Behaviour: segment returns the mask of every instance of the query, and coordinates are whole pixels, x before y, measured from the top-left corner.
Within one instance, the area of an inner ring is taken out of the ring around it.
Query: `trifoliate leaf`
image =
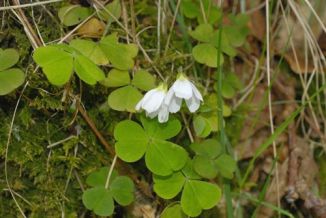
[[[183,212],[180,204],[178,203],[173,203],[169,205],[163,210],[163,211],[160,216],[160,218],[185,218],[187,217]]]
[[[108,98],[108,103],[111,108],[118,111],[122,111],[135,112],[135,107],[137,103],[141,100],[142,96],[142,94],[135,88],[131,86],[126,86],[121,88],[117,89],[111,93],[110,94]]]
[[[90,9],[86,7],[82,7],[79,5],[71,5],[60,8],[60,9],[58,13],[59,18],[62,23],[66,26],[72,26],[80,23],[84,20],[89,16],[91,15],[91,11]]]
[[[113,196],[114,200],[118,203],[123,206],[126,206],[130,204],[134,199],[134,193],[133,195],[134,189],[134,185],[132,181],[129,177],[123,176],[118,176],[113,180],[111,185],[110,186],[110,190]]]
[[[192,52],[194,59],[198,62],[206,65],[210,67],[217,67],[217,59],[218,51],[212,44],[206,43],[196,45],[193,49]],[[224,61],[223,56],[220,52],[220,62],[219,67]]]
[[[11,68],[13,69],[3,70],[5,71],[0,71],[0,96],[3,95],[5,95],[11,92],[21,85],[22,85],[25,79],[25,75],[24,74],[21,70],[16,68]]]
[[[189,34],[195,39],[201,42],[209,42],[211,40],[213,32],[213,26],[210,24],[199,24],[194,31],[190,31]]]
[[[198,180],[202,178],[202,177],[195,172],[193,165],[193,162],[189,157],[186,163],[186,164],[182,170],[182,174],[186,177],[185,178],[189,179]]]
[[[118,87],[130,84],[130,76],[128,71],[123,71],[115,69],[112,69],[108,74],[107,78],[104,79],[101,83],[106,86],[109,87]]]
[[[14,49],[6,49],[4,50],[0,48],[0,71],[2,71],[11,67],[17,63],[19,59],[19,53]]]
[[[89,40],[77,39],[75,39],[70,42],[70,46],[74,48],[80,52],[86,57],[87,57],[96,64],[99,65],[105,65],[109,63],[108,60],[103,52],[99,46],[99,44]]]
[[[236,163],[234,159],[230,156],[225,154],[220,155],[215,161],[216,166],[218,170],[221,174],[223,176],[230,179],[233,177],[233,174],[236,168]]]
[[[233,73],[229,72],[225,74],[225,76],[224,81],[228,82],[231,86],[238,90],[242,88],[243,86],[242,82],[241,81],[235,73]]]
[[[190,0],[183,0],[181,3],[181,12],[186,16],[184,17],[191,18],[195,18],[201,14],[200,10],[198,6],[199,5],[197,5]]]
[[[193,125],[196,135],[203,138],[207,137],[211,132],[212,130],[211,126],[208,120],[202,116],[198,115],[200,116],[196,116],[193,121]]]
[[[200,181],[201,177],[193,171],[192,166],[192,161],[189,160],[181,171],[175,172],[168,176],[161,176],[155,175],[153,176],[154,184],[154,191],[161,197],[165,199],[170,199],[176,196],[181,190],[183,188],[181,196],[181,206],[184,212],[189,216],[198,216],[203,209],[209,209],[215,206],[221,197],[221,190],[217,185],[203,181]]]
[[[221,18],[222,14],[222,13],[221,9],[217,7],[214,4],[213,5],[211,0],[199,0],[203,3],[204,13],[203,15],[202,11],[201,10],[200,15],[197,16],[198,23],[206,23],[206,21],[211,24],[216,24],[217,21]],[[200,2],[198,1],[197,0],[198,4],[197,8],[201,8]],[[207,19],[204,19],[204,15],[205,14],[205,18]]]
[[[127,162],[134,162],[138,160],[143,156],[146,151],[149,140],[148,136],[140,125],[135,122],[129,120],[125,120],[117,124],[114,131],[114,136],[117,141],[115,145],[116,151],[118,157]]]
[[[181,124],[179,120],[175,118],[171,118],[165,123],[159,123],[155,120],[154,119],[150,119],[142,115],[141,120],[142,124],[148,135],[154,138],[164,140],[169,139],[177,135],[181,130]]]
[[[140,70],[136,72],[135,73],[135,74],[132,81],[132,85],[133,85],[138,88],[142,90],[147,91],[154,88],[155,86],[155,77],[151,74],[148,72],[144,70]]]
[[[232,113],[232,111],[230,107],[224,104],[223,105],[223,117],[229,117]]]
[[[234,88],[228,83],[223,83],[222,86],[222,96],[227,99],[231,99],[235,96],[236,92]]]
[[[87,185],[95,187],[97,186],[104,187],[106,182],[109,171],[109,167],[103,167],[98,170],[89,174],[86,180]],[[114,180],[118,175],[118,173],[114,170],[113,169],[110,179],[110,181]]]
[[[121,5],[119,0],[115,0],[105,5],[105,9],[100,10],[98,14],[101,19],[112,22],[120,18],[121,14]],[[112,14],[115,18],[111,17]]]
[[[157,138],[150,134],[146,131],[138,124],[130,120],[126,120],[119,123],[116,127],[114,132],[114,136],[117,141],[115,146],[118,157],[127,162],[133,162],[138,160],[145,154],[145,162],[148,169],[157,175],[166,176],[171,174],[175,171],[179,170],[184,167],[188,158],[188,153],[182,147],[171,142],[165,141],[161,139]]]
[[[73,58],[70,54],[56,46],[47,46],[45,47],[41,47],[35,50],[33,57],[36,63],[41,66],[50,83],[60,86],[68,82],[73,72]]]
[[[216,177],[217,175],[217,170],[214,164],[214,161],[210,159],[205,156],[200,155],[196,155],[193,160],[193,162],[194,170],[201,176],[208,179],[212,179]]]
[[[117,68],[121,70],[126,70],[130,69],[134,66],[134,62],[133,58],[137,55],[138,51],[138,47],[134,44],[126,44],[120,43],[118,42],[118,38],[116,33],[114,33],[102,39],[100,43],[102,50],[106,56],[115,68]]]
[[[219,187],[218,186],[208,182],[192,180],[188,180],[185,185],[182,193],[181,200],[181,206],[183,210],[187,215],[192,216],[197,216],[201,214],[202,209],[209,209],[215,206],[220,199],[221,197],[221,191]]]
[[[182,189],[184,185],[185,181],[185,178],[180,171],[167,176],[161,176],[155,175],[153,176],[154,182],[154,190],[158,195],[164,199],[171,199],[175,197]]]
[[[208,139],[199,143],[194,143],[190,145],[190,147],[197,155],[201,155],[206,156],[210,158],[215,158],[219,155],[220,155],[222,150],[221,149],[222,147],[218,141],[214,139]]]
[[[165,176],[172,174],[174,170],[175,171],[179,170],[184,167],[188,157],[188,154],[182,147],[171,142],[161,140],[157,139],[152,139],[147,149],[145,156],[145,160],[147,168],[152,172],[158,175]]]
[[[86,57],[81,55],[77,55],[75,58],[74,63],[74,68],[76,72],[80,79],[84,81],[86,83],[91,85],[95,85],[96,83],[97,82],[105,79],[105,77],[104,72],[91,61],[87,58]]]
[[[112,193],[104,187],[93,187],[95,188],[88,189],[84,192],[82,198],[83,202],[87,209],[94,211],[94,213],[100,216],[109,216],[113,214],[114,208],[114,204],[112,196]]]

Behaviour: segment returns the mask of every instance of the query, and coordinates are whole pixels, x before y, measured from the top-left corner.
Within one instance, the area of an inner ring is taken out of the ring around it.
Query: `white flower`
[[[140,109],[144,109],[146,112],[146,116],[152,118],[158,116],[158,119],[160,123],[162,123],[167,122],[169,117],[169,113],[167,105],[164,104],[164,100],[166,96],[166,92],[167,90],[166,86],[163,84],[156,88],[151,90],[147,92],[143,98],[138,102],[135,108],[138,112]]]
[[[190,112],[194,112],[198,110],[200,103],[203,99],[201,94],[193,83],[189,81],[187,77],[185,77],[182,73],[178,78],[171,87],[168,92],[165,98],[164,103],[169,106],[168,107],[170,113],[175,113],[180,110],[182,103],[182,99],[185,99],[187,105]]]

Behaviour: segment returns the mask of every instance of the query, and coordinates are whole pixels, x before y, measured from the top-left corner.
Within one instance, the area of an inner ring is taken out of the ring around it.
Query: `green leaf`
[[[223,105],[223,116],[225,117],[229,117],[232,113],[232,111],[230,107],[224,104]]]
[[[58,13],[59,18],[62,23],[66,26],[72,26],[80,23],[84,20],[89,16],[91,15],[91,11],[89,8],[78,6],[80,5],[70,5],[60,8],[60,9]]]
[[[210,67],[217,67],[217,58],[218,52],[216,48],[212,45],[208,43],[197,44],[193,49],[192,52],[194,59],[198,62],[206,65]],[[224,55],[220,54],[220,62],[219,66],[222,65],[224,61],[223,56]]]
[[[197,174],[194,170],[193,163],[189,157],[186,164],[182,170],[183,175],[189,180],[190,179],[198,180],[202,178],[201,176]]]
[[[232,57],[234,57],[235,56],[237,52],[236,51],[231,44],[228,38],[228,37],[224,31],[224,28],[221,34],[220,31],[222,30],[216,30],[212,35],[210,42],[210,44],[214,45],[216,49],[220,50],[224,53]],[[221,40],[221,43],[218,42]],[[220,40],[220,36],[222,37]]]
[[[122,111],[135,112],[135,107],[137,103],[141,100],[142,96],[142,94],[135,88],[129,85],[121,88],[117,89],[111,93],[110,94],[108,98],[108,103],[111,108],[118,111]]]
[[[112,69],[108,74],[107,78],[105,78],[102,82],[102,84],[108,87],[118,87],[130,84],[130,79],[129,72],[127,71],[123,71],[115,69]]]
[[[110,186],[110,190],[113,196],[114,200],[120,204],[120,205],[125,206],[129,205],[134,199],[134,193],[133,195],[134,189],[134,185],[131,179],[125,176],[120,176],[115,178]]]
[[[117,124],[114,130],[114,136],[117,141],[115,145],[116,151],[118,157],[127,162],[134,162],[140,159],[144,154],[146,150],[149,139],[147,135],[141,126],[135,122],[129,120],[125,120]]]
[[[235,89],[228,83],[223,83],[222,86],[222,96],[227,99],[230,99],[234,97],[236,93]]]
[[[81,55],[77,55],[75,58],[74,63],[74,67],[76,72],[80,79],[84,81],[86,83],[91,85],[95,85],[96,83],[97,82],[105,79],[105,77],[104,72],[91,61],[87,58],[86,57]]]
[[[11,67],[17,63],[19,59],[19,53],[14,49],[6,49],[4,50],[0,48],[0,71],[2,71]]]
[[[194,3],[190,0],[184,0],[182,1],[181,2],[181,12],[186,16],[184,17],[191,18],[195,18],[200,15],[201,15],[201,13],[197,4]]]
[[[155,120],[154,119],[150,119],[142,115],[141,120],[142,124],[148,135],[153,138],[160,139],[164,140],[169,139],[177,135],[181,130],[181,124],[179,120],[173,117],[168,120],[168,122],[164,123],[159,123]]]
[[[212,158],[216,158],[217,156],[221,154],[221,146],[219,142],[217,140],[213,139],[208,139],[200,143],[194,143],[190,145],[190,147],[196,154],[206,156],[212,159]]]
[[[203,4],[207,22],[211,24],[216,24],[216,23],[220,18],[222,16],[222,12],[220,8],[217,7],[212,4],[211,0],[201,0]],[[203,17],[202,11],[201,13],[200,11],[200,15],[197,16],[198,23],[204,23],[205,21]],[[197,7],[201,7],[199,3]]]
[[[202,116],[198,115],[200,116],[196,116],[193,121],[193,125],[196,135],[203,138],[207,137],[211,132],[212,130],[211,126],[208,120]]]
[[[183,212],[180,204],[176,203],[171,203],[173,204],[168,205],[163,211],[160,216],[160,218],[186,218],[186,216]]]
[[[121,5],[119,0],[115,0],[110,3],[106,5],[105,6],[106,9],[104,9],[100,10],[98,14],[101,19],[112,22],[112,21],[116,20],[112,18],[110,14],[111,14],[117,19],[119,19],[121,15]],[[106,12],[109,11],[110,13]]]
[[[116,33],[114,33],[102,39],[100,43],[102,50],[105,54],[114,67],[119,69],[122,70],[127,70],[133,68],[134,64],[134,62],[133,58],[137,56],[138,51],[138,47],[134,44],[126,44],[120,43],[118,42],[118,38]]]
[[[185,177],[183,176],[181,172],[176,172],[168,176],[163,176],[155,175],[155,173],[153,177],[154,183],[154,190],[158,195],[164,199],[171,199],[175,197],[182,189],[184,185],[185,181]]]
[[[225,75],[225,79],[224,80],[229,83],[232,87],[238,90],[242,88],[243,86],[242,82],[241,81],[235,73],[230,72],[225,74],[223,75]]]
[[[245,43],[247,35],[248,35],[249,31],[247,24],[249,20],[249,16],[245,14],[239,14],[235,16],[231,14],[228,16],[231,22],[231,25],[227,26],[225,26],[223,30],[227,36],[227,37],[229,41],[232,46],[237,47],[241,46]]]
[[[158,175],[165,176],[172,174],[173,172],[181,169],[185,165],[188,158],[188,153],[181,147],[171,142],[161,140],[157,139],[152,139],[152,140],[147,149],[145,156],[145,160],[147,168],[152,172]]]
[[[95,211],[94,212],[94,213],[100,216],[109,216],[113,214],[114,208],[114,204],[111,192],[103,187],[94,187],[96,188],[87,189],[83,194],[82,198],[83,202],[87,209]]]
[[[205,156],[200,155],[196,155],[193,160],[193,162],[194,170],[201,176],[208,179],[212,179],[216,177],[217,175],[217,170],[215,166],[214,161],[210,159]]]
[[[87,185],[95,187],[100,186],[100,187],[104,187],[106,182],[109,171],[109,168],[107,167],[103,167],[96,171],[95,171],[88,175],[86,181]],[[118,174],[117,173],[114,169],[112,173],[110,179],[111,181],[115,179],[115,176],[116,178]]]
[[[140,70],[135,73],[135,74],[132,81],[132,85],[133,85],[138,88],[142,90],[148,91],[149,90],[155,88],[155,77],[151,74],[148,72],[144,70]]]
[[[236,168],[236,163],[234,159],[230,156],[225,154],[220,155],[215,161],[216,166],[219,171],[222,175],[223,176],[230,179],[233,177],[233,174]]]
[[[199,24],[194,31],[190,31],[189,34],[195,39],[201,42],[209,42],[211,39],[213,32],[213,26],[210,24]]]
[[[221,197],[221,191],[219,187],[218,186],[208,182],[192,180],[188,180],[185,185],[182,193],[181,200],[181,206],[183,210],[187,215],[192,216],[197,216],[201,214],[202,209],[209,209],[215,206],[220,199]]]
[[[73,58],[70,54],[56,46],[48,46],[44,47],[41,47],[35,50],[33,57],[35,62],[42,67],[43,71],[47,77],[50,83],[60,86],[68,82],[72,74],[73,70]]]
[[[0,71],[0,96],[3,95],[5,95],[11,92],[21,85],[22,85],[25,79],[25,75],[24,74],[21,70],[16,68],[11,68],[13,69],[3,70],[5,71]]]
[[[77,50],[83,55],[86,57],[87,57],[93,62],[98,65],[107,65],[109,62],[105,55],[101,49],[98,43],[96,43],[90,40],[76,39],[75,39],[70,42],[70,46]]]

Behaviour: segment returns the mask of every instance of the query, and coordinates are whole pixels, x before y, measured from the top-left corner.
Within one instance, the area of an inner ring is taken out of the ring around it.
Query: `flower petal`
[[[164,100],[164,104],[169,105],[171,101],[174,96],[174,91],[172,87],[168,90],[168,91],[166,95]]]
[[[164,123],[168,121],[169,117],[169,113],[168,109],[166,105],[162,105],[162,106],[159,111],[158,115],[158,119],[160,123]]]
[[[188,106],[189,111],[193,113],[199,109],[200,105],[200,100],[198,99],[194,96],[190,99],[186,100],[187,108]]]
[[[160,110],[156,110],[156,111],[150,113],[146,112],[146,116],[151,118],[152,119],[158,115],[159,111]]]
[[[171,100],[169,106],[168,104],[169,110],[169,112],[174,113],[178,112],[180,110],[182,103],[182,99],[175,96],[173,96]]]
[[[198,100],[203,101],[202,95],[201,94],[197,88],[192,82],[191,85],[193,92],[197,99],[200,99]]]
[[[135,107],[135,110],[138,111],[141,109],[143,103],[143,99],[145,98],[142,98],[137,104]]]
[[[176,96],[180,98],[186,99],[190,99],[192,96],[193,95],[191,83],[189,80],[184,80],[186,79],[180,80],[179,79],[175,81],[171,88],[173,89]]]
[[[164,91],[160,90],[155,90],[155,91],[151,93],[151,94],[147,100],[146,102],[144,99],[143,108],[145,110],[149,113],[156,111],[160,108],[166,95]]]

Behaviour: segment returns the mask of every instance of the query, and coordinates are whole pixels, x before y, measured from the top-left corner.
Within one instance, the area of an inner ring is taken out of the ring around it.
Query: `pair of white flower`
[[[180,74],[177,79],[167,92],[167,86],[164,84],[159,85],[158,87],[147,92],[144,97],[140,100],[136,106],[136,110],[144,109],[146,112],[146,116],[153,118],[157,116],[160,123],[167,122],[169,117],[169,113],[175,113],[179,111],[181,107],[183,98],[186,102],[186,104],[190,112],[194,112],[198,110],[200,104],[203,99],[201,94],[192,82],[190,82],[186,76],[182,74]]]

